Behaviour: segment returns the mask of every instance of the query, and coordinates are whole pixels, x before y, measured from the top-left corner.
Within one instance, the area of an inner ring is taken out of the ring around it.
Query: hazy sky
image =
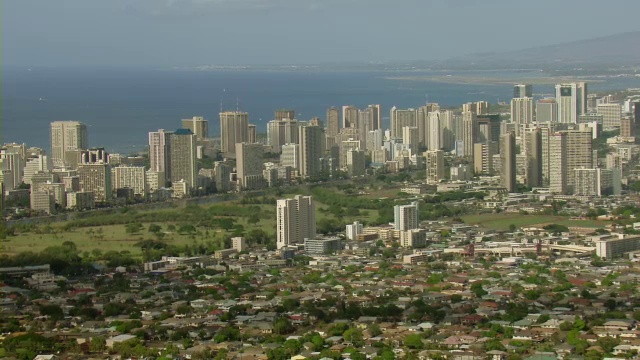
[[[532,46],[552,44],[640,29],[637,20],[640,9],[640,0],[610,0],[606,2],[591,0],[370,0],[3,0],[1,9],[2,43],[2,64],[30,66],[92,66],[96,65],[165,67],[213,64],[277,64],[353,61],[379,61],[437,59],[477,52],[513,50]]]

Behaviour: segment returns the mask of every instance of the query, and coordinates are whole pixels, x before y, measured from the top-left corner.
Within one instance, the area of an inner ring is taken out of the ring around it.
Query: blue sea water
[[[421,106],[426,101],[439,103],[443,106],[456,106],[464,102],[484,100],[494,103],[499,100],[508,101],[512,95],[512,85],[468,84],[455,84],[426,81],[393,80],[388,78],[396,76],[429,75],[424,73],[367,71],[355,72],[335,71],[250,71],[104,70],[2,69],[2,117],[1,142],[25,142],[29,146],[49,148],[49,123],[56,120],[77,120],[88,124],[90,146],[104,147],[111,152],[130,153],[144,149],[147,143],[147,133],[161,128],[171,130],[180,127],[180,119],[195,116],[203,116],[210,121],[210,130],[212,137],[219,133],[218,114],[221,108],[228,110],[240,109],[249,112],[250,122],[256,124],[260,133],[266,131],[266,123],[272,119],[274,110],[281,108],[295,109],[299,119],[307,120],[315,116],[324,119],[327,108],[332,106],[353,105],[364,108],[369,104],[382,104],[383,116],[388,125],[389,108],[395,105],[401,108]],[[623,87],[627,84],[599,83],[590,89]],[[551,85],[533,89],[537,93],[552,93]]]

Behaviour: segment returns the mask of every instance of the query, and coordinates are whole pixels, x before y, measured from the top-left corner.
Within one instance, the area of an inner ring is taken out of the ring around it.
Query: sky
[[[640,12],[640,0],[610,0],[605,3],[597,0],[287,0],[3,0],[1,4],[2,66],[69,66],[154,67],[159,68],[210,65],[279,64],[309,64],[343,62],[378,62],[424,60],[439,60],[471,53],[510,51],[535,46],[548,45],[638,30],[637,16]]]

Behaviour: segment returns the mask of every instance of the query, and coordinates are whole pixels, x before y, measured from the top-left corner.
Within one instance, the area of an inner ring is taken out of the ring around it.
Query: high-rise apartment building
[[[315,204],[311,196],[304,196],[298,195],[291,199],[281,199],[277,200],[276,209],[276,214],[277,248],[280,249],[287,246],[296,244],[303,243],[305,239],[313,239],[316,235]]]
[[[144,167],[128,166],[118,166],[112,168],[112,188],[117,190],[125,188],[132,189],[135,195],[145,198],[148,196],[149,190],[147,178],[147,173]]]
[[[464,156],[473,157],[473,145],[476,141],[478,128],[477,125],[477,117],[475,113],[470,111],[462,112],[462,130],[463,152]]]
[[[214,182],[216,186],[216,192],[227,192],[231,190],[231,184],[230,180],[231,172],[231,166],[219,161],[214,163]]]
[[[428,136],[426,146],[428,150],[435,150],[442,149],[443,145],[442,140],[441,117],[440,119],[441,112],[439,111],[429,112],[428,118],[427,129]]]
[[[508,192],[515,192],[517,187],[516,186],[516,140],[515,133],[511,132],[501,135],[500,142],[501,178],[502,186],[507,189]]]
[[[532,98],[533,96],[533,92],[532,85],[530,84],[516,84],[515,86],[514,84],[514,89],[513,98]]]
[[[206,120],[201,116],[195,116],[190,119],[182,119],[181,124],[182,124],[182,128],[191,130],[196,137],[196,140],[203,140],[209,138],[209,129],[208,120]]]
[[[415,202],[409,205],[398,205],[394,206],[394,229],[397,230],[404,231],[413,229],[417,229],[419,226],[419,210],[418,203]]]
[[[419,136],[417,127],[411,127],[407,126],[402,129],[402,140],[403,144],[408,145],[412,152],[412,153],[416,153],[419,148]]]
[[[426,179],[427,183],[431,184],[435,184],[445,179],[444,152],[445,151],[439,150],[429,150],[425,152],[426,162]]]
[[[257,129],[255,124],[248,124],[248,142],[254,144],[252,143],[257,143]]]
[[[51,143],[51,156],[54,167],[65,167],[74,161],[69,161],[68,156],[74,157],[67,153],[89,148],[88,147],[88,135],[86,125],[77,121],[56,121],[51,123],[50,131]]]
[[[366,174],[366,154],[364,150],[355,149],[347,152],[346,157],[347,172],[350,177],[358,176],[362,176]]]
[[[256,189],[262,187],[263,165],[263,144],[236,143],[236,163],[238,183],[239,183],[241,189]]]
[[[280,162],[281,166],[288,166],[294,169],[299,169],[301,160],[300,148],[300,144],[286,144],[282,146],[282,153],[280,157]]]
[[[149,132],[149,149],[150,171],[156,172],[164,174],[165,178],[161,186],[164,187],[164,182],[168,179],[169,163],[169,157],[168,152],[169,140],[170,132],[161,129],[156,132]]]
[[[299,123],[295,120],[283,119],[285,120],[272,120],[267,125],[267,139],[272,152],[280,152],[283,145],[286,144],[299,144]]]
[[[342,128],[357,128],[358,123],[359,111],[357,107],[349,105],[342,106]]]
[[[168,157],[168,169],[165,169],[165,173],[169,181],[174,182],[184,180],[187,184],[187,189],[194,189],[197,185],[197,177],[196,142],[196,137],[189,129],[178,129],[169,135],[169,143],[166,150]]]
[[[555,193],[564,194],[569,194],[573,192],[575,183],[575,178],[573,174],[574,169],[585,168],[589,169],[593,167],[592,135],[591,131],[571,131],[560,131],[551,135],[549,144],[550,190]]]
[[[276,121],[289,120],[293,120],[296,118],[295,114],[295,110],[287,109],[280,109],[275,111],[274,118]]]
[[[95,201],[104,203],[109,202],[112,198],[111,171],[111,167],[109,164],[101,163],[96,163],[92,164],[79,164],[77,172],[80,182],[80,189],[85,192],[88,191],[93,192],[95,197]]]
[[[239,111],[228,111],[220,113],[221,137],[221,149],[222,153],[230,155],[235,155],[236,143],[248,142],[248,113]]]
[[[412,108],[406,109],[399,109],[394,106],[391,108],[390,113],[391,138],[397,139],[402,137],[402,129],[406,126],[417,127],[417,110]]]
[[[299,132],[301,158],[300,165],[300,175],[303,177],[311,177],[318,176],[321,171],[321,164],[320,159],[324,154],[324,146],[325,142],[323,129],[316,126],[302,126]]]
[[[634,127],[633,120],[631,117],[627,116],[620,119],[620,136],[623,137],[631,137],[635,136],[634,131]]]
[[[332,107],[327,110],[326,117],[326,131],[327,137],[335,137],[340,131],[339,110],[334,107]]]
[[[521,98],[513,98],[511,101],[511,122],[515,124],[516,134],[518,137],[520,134],[521,124],[528,124],[534,121],[533,98],[529,97],[523,97]]]
[[[529,128],[524,134],[525,144],[526,168],[525,167],[526,175],[526,185],[530,187],[538,187],[542,186],[542,164],[543,166],[542,157],[542,133],[541,128]]]

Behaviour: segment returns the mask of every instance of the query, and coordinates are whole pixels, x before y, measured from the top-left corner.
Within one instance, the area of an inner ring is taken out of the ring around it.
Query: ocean
[[[436,102],[444,106],[457,106],[465,102],[483,100],[491,102],[508,101],[512,95],[512,84],[456,84],[448,82],[395,80],[389,77],[434,75],[427,72],[393,71],[282,71],[250,70],[235,71],[135,70],[100,70],[2,69],[2,116],[1,141],[24,143],[49,150],[49,123],[58,120],[77,120],[88,124],[89,142],[92,147],[105,147],[109,152],[129,154],[147,148],[147,132],[159,129],[173,130],[180,127],[180,119],[201,116],[209,120],[210,136],[216,136],[219,132],[218,111],[240,109],[249,113],[250,122],[256,124],[259,132],[266,132],[266,123],[273,118],[274,110],[282,108],[294,109],[301,121],[317,116],[324,120],[327,108],[332,106],[353,105],[364,108],[369,104],[382,104],[384,121],[388,127],[389,109],[393,106],[404,108],[421,106],[426,102]],[[638,81],[611,80],[590,85],[590,91],[625,88],[638,85]],[[488,76],[535,77],[536,72],[510,73],[494,72]],[[553,94],[553,85],[534,86],[534,93]],[[472,72],[453,72],[454,75],[479,75]],[[488,72],[477,72],[486,77]]]

